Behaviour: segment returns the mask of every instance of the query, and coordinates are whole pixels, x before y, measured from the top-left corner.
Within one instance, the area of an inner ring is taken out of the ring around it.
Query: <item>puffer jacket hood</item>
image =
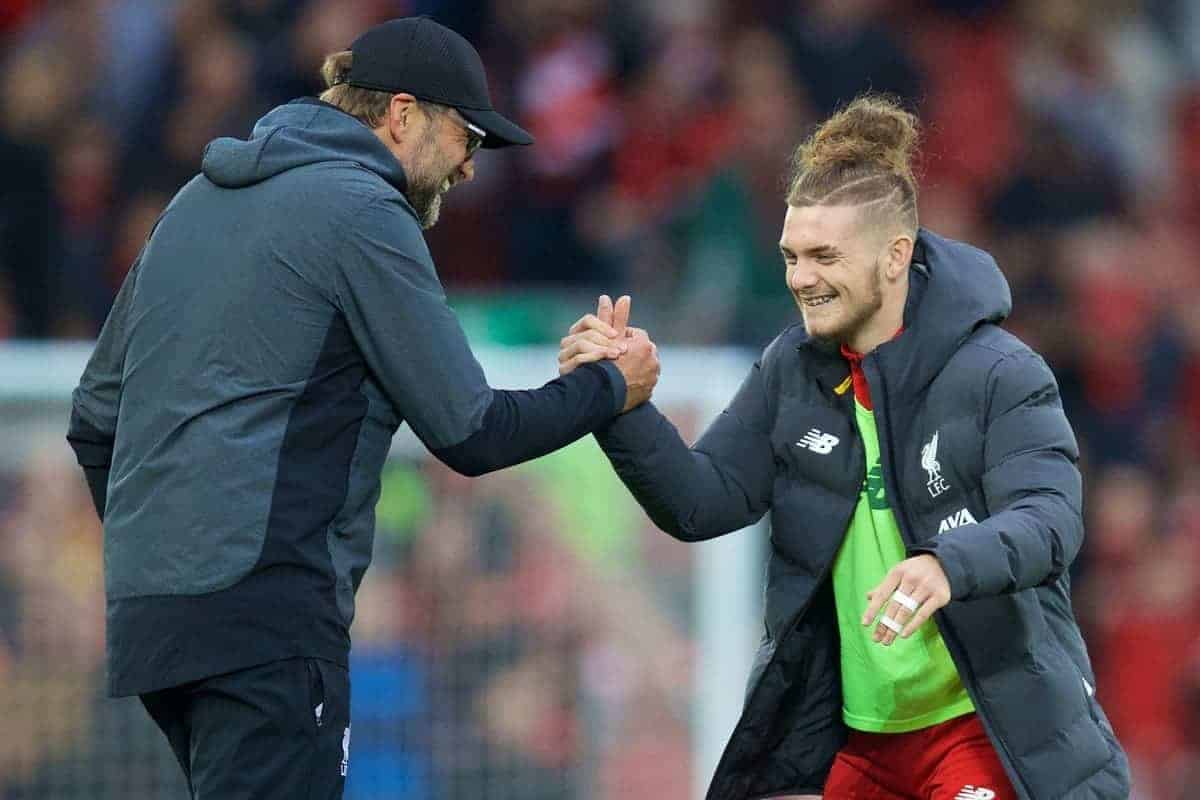
[[[892,381],[892,388],[910,396],[922,393],[954,354],[981,325],[1002,323],[1012,311],[1011,292],[1008,283],[992,256],[984,251],[965,243],[944,238],[923,228],[915,244],[913,258],[914,269],[910,273],[910,288],[904,316],[906,335],[894,339],[887,355],[890,370],[898,370],[899,382]]]
[[[353,162],[382,177],[402,193],[406,187],[406,178],[400,163],[366,125],[332,105],[312,98],[303,98],[273,109],[257,122],[248,141],[225,136],[214,140],[205,148],[202,166],[202,173],[216,185],[226,188],[241,188],[261,182],[289,170],[321,162]]]

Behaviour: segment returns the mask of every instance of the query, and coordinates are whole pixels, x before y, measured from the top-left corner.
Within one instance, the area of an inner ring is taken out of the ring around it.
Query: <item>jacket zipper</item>
[[[978,683],[961,643],[949,622],[939,613],[935,613],[933,619],[943,639],[946,643],[961,677],[965,673],[968,679],[965,683],[976,711],[991,739],[998,747],[1000,757],[1011,775],[1016,777],[1019,792],[1029,799],[1033,796],[1024,782],[1024,778],[1016,768],[1014,760],[1006,742],[995,731],[978,697]],[[883,369],[875,370],[881,391],[875,408],[882,411],[884,434],[881,438],[881,459],[883,476],[906,547],[916,544],[902,493],[898,489],[894,470],[888,467],[894,463],[893,455],[896,451],[893,440],[886,382],[883,376]],[[877,365],[879,360],[878,354],[870,354],[867,358],[873,357]],[[872,392],[873,399],[877,396]]]
[[[776,643],[776,649],[770,660],[764,667],[759,679],[751,695],[744,705],[743,715],[761,689],[763,678],[775,660],[776,655],[783,644],[786,637],[799,627],[832,569],[836,558],[836,552],[834,558],[829,561],[820,574],[815,589],[805,603],[789,623],[781,637]],[[720,775],[728,754],[728,744],[714,772],[714,777]],[[853,509],[842,527],[847,527],[853,518]],[[742,724],[742,716],[739,716],[738,724],[734,727],[735,732]]]
[[[781,636],[776,643],[776,649],[768,663],[764,667],[758,682],[744,704],[743,715],[739,715],[738,721],[734,728],[735,732],[741,726],[745,709],[749,707],[761,688],[762,678],[774,662],[775,657],[787,636],[799,627],[833,568],[837,554],[836,549],[833,558],[829,559],[819,574],[815,589],[807,600],[789,622]],[[714,779],[720,775],[726,761],[731,741],[726,747],[714,771]],[[856,510],[857,501],[853,501],[850,511],[842,525],[843,539]],[[863,480],[865,484],[865,450],[859,472],[864,474]],[[852,427],[857,431],[857,423],[852,420]],[[861,442],[861,433],[857,438]],[[837,549],[840,549],[840,542]]]

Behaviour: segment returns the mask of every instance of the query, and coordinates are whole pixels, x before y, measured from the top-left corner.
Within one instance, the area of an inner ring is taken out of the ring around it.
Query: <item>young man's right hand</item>
[[[608,295],[601,295],[596,314],[588,314],[578,320],[560,342],[559,365],[560,375],[565,375],[580,365],[606,359],[614,359],[626,382],[626,400],[623,411],[628,411],[649,399],[657,382],[660,370],[656,347],[643,329],[628,327],[631,302],[629,296],[621,296],[614,305]]]

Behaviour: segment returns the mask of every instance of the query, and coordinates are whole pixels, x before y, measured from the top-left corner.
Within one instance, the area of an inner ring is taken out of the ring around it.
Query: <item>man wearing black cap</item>
[[[495,148],[533,143],[531,135],[495,111],[491,106],[484,69],[477,53],[466,39],[427,18],[412,18],[391,21],[365,32],[349,50],[327,57],[322,73],[330,88],[320,98],[362,119],[404,165],[408,186],[405,194],[426,229],[437,221],[442,195],[459,180],[470,180],[473,174],[472,154],[480,147]],[[431,122],[420,135],[405,136],[406,130],[394,123],[406,123],[409,112],[420,108]],[[457,155],[453,143],[465,142],[465,156]]]
[[[492,110],[480,57],[465,39],[428,19],[401,19],[375,27],[326,63],[327,92],[279,107],[260,120],[249,140],[217,139],[206,148],[202,171],[169,203],[123,285],[75,394],[69,436],[104,521],[109,693],[139,696],[172,745],[196,798],[340,798],[350,758],[348,655],[354,595],[372,555],[373,510],[391,437],[404,420],[439,459],[464,474],[477,475],[542,455],[594,430],[649,397],[659,371],[654,345],[642,334],[619,340],[603,364],[565,356],[562,377],[534,391],[491,390],[446,300],[420,229],[435,224],[442,194],[474,173],[474,149],[531,143],[531,136]],[[629,302],[621,300],[612,321],[624,328]]]

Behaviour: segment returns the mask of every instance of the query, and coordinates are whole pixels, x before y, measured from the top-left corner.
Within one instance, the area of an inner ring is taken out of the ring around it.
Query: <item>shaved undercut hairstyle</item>
[[[793,171],[787,196],[787,203],[794,207],[848,205],[863,205],[872,222],[896,227],[915,238],[918,225],[916,180],[914,176],[913,161],[919,137],[918,119],[890,96],[868,93],[857,98],[821,124],[809,138],[798,146],[793,157]]]

